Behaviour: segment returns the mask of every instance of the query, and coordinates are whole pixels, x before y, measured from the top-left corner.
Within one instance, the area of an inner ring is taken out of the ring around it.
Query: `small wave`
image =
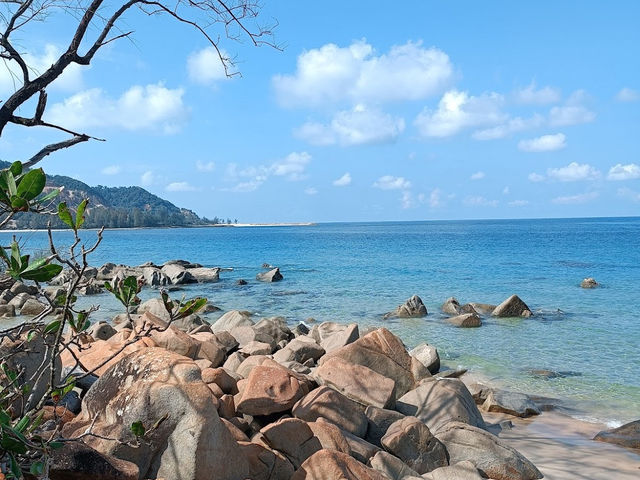
[[[584,262],[568,260],[559,260],[561,261],[557,261],[557,264],[568,267],[573,268],[592,268],[596,265],[595,264],[591,262]]]
[[[293,290],[291,291],[280,291],[272,292],[273,297],[274,296],[283,296],[302,295],[306,294],[309,292],[302,290]]]

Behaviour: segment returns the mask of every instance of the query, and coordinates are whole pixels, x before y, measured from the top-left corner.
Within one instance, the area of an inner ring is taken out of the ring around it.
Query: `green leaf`
[[[23,442],[11,437],[4,433],[0,441],[0,447],[5,450],[19,454],[23,454],[26,453],[27,449]]]
[[[137,437],[143,437],[146,431],[145,427],[141,421],[135,421],[137,422],[133,422],[130,428],[131,432]]]
[[[13,454],[10,454],[10,466],[11,472],[17,480],[23,478],[21,469],[19,464]]]
[[[44,282],[48,281],[52,279],[60,273],[63,269],[62,265],[52,264],[47,264],[35,270],[30,271],[26,271],[21,274],[21,277],[27,280],[31,280],[40,282]]]
[[[62,389],[62,395],[60,396],[64,396],[75,388],[75,381],[73,378],[69,378],[67,381],[67,385]]]
[[[43,333],[46,335],[52,333],[56,333],[60,327],[61,321],[59,320],[54,320],[46,326]]]
[[[15,195],[11,197],[11,206],[14,211],[27,211],[29,207],[28,201],[23,198],[16,195]]]
[[[61,193],[61,189],[55,189],[50,192],[44,196],[36,200],[40,203],[42,203],[49,202],[55,198]]]
[[[43,462],[39,461],[32,463],[30,467],[30,473],[33,475],[38,476],[43,474],[44,472],[44,466]]]
[[[76,212],[75,227],[76,229],[80,229],[83,224],[85,220],[84,214],[86,207],[88,203],[88,199],[84,199],[79,205]]]
[[[9,168],[9,171],[16,177],[22,174],[23,166],[21,162],[19,161],[15,161],[17,162],[13,162]]]
[[[24,416],[16,425],[15,428],[17,431],[22,433],[28,426],[30,422],[30,418],[28,416]]]
[[[66,202],[61,202],[58,206],[58,217],[67,225],[71,228],[74,228],[75,226],[74,222],[72,218],[69,210],[66,204]]]
[[[63,442],[57,442],[53,441],[55,442],[50,442],[48,445],[50,448],[56,450],[61,448],[65,445],[64,444]]]
[[[42,193],[46,183],[46,177],[42,168],[31,170],[22,176],[17,187],[17,195],[27,201],[32,200]]]
[[[13,196],[17,194],[17,188],[14,176],[10,170],[2,170],[0,173],[1,182],[1,186],[7,191],[9,197]]]
[[[9,425],[11,422],[11,418],[7,412],[4,409],[0,408],[0,425]]]
[[[18,272],[22,270],[21,265],[21,258],[19,246],[17,242],[13,241],[11,244],[11,263],[12,269]]]

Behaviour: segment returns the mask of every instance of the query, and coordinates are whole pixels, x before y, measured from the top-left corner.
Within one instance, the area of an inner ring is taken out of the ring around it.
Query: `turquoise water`
[[[517,390],[560,398],[577,408],[576,415],[614,423],[640,418],[640,218],[615,218],[607,219],[576,219],[327,224],[302,227],[262,227],[105,231],[102,244],[91,260],[96,267],[107,261],[132,265],[181,258],[211,266],[234,268],[222,274],[220,283],[187,287],[185,295],[205,295],[224,310],[245,309],[262,316],[283,315],[293,324],[311,317],[319,321],[358,322],[363,325],[384,325],[399,335],[409,347],[424,341],[437,345],[446,366],[468,368]],[[529,319],[487,319],[479,329],[457,329],[446,323],[438,308],[449,295],[463,302],[497,303],[516,292],[537,315]],[[430,314],[422,319],[384,321],[381,316],[415,293],[421,296]],[[263,262],[280,266],[285,280],[275,284],[258,283],[254,279]],[[104,294],[87,300],[103,305],[94,318],[109,318],[118,307]],[[47,239],[41,231],[18,234],[30,249],[44,248]],[[527,369],[547,369],[572,373],[564,378],[542,379],[526,374]],[[594,276],[603,286],[592,291],[578,288],[582,277]],[[59,231],[54,237],[60,245],[70,244],[70,235]],[[241,277],[250,282],[242,288],[234,284]],[[83,232],[88,241],[96,236],[94,231]],[[0,239],[5,243],[10,233],[2,232]]]

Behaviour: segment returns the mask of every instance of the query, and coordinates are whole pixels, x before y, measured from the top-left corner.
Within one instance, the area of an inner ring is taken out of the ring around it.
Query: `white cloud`
[[[374,48],[364,40],[359,40],[346,47],[340,47],[334,44],[327,44],[319,48],[306,51],[298,56],[296,72],[292,75],[277,75],[273,77],[273,83],[279,103],[287,107],[297,107],[302,106],[313,107],[344,102],[356,103],[365,102],[385,103],[385,102],[422,99],[442,91],[450,82],[453,75],[453,66],[445,53],[435,48],[424,48],[420,42],[409,42],[403,45],[393,46],[387,54],[376,55]]]
[[[502,192],[505,196],[506,195],[510,194],[510,188],[509,186],[505,186]]]
[[[530,152],[536,152],[553,151],[565,148],[566,146],[566,136],[561,133],[556,134],[544,135],[533,139],[521,140],[518,144],[518,148],[523,151]]]
[[[165,188],[166,191],[173,192],[183,192],[194,191],[197,189],[196,188],[187,182],[183,181],[184,182],[173,182],[168,184]]]
[[[141,175],[140,182],[142,186],[149,186],[153,184],[155,180],[155,176],[153,172],[149,170],[145,172]]]
[[[414,203],[411,192],[407,190],[406,190],[402,192],[401,202],[402,206],[403,209],[407,209],[413,207]]]
[[[115,175],[121,172],[123,168],[119,165],[111,165],[102,169],[101,172],[104,175]]]
[[[307,152],[292,152],[284,158],[267,165],[249,166],[239,170],[237,165],[233,163],[228,164],[226,170],[227,179],[231,181],[238,182],[235,186],[223,190],[244,193],[256,190],[272,176],[284,177],[287,181],[300,181],[307,178],[306,169],[312,158]]]
[[[384,190],[405,190],[411,188],[411,182],[407,180],[403,177],[395,177],[390,175],[386,175],[379,178],[373,185],[375,187]]]
[[[545,121],[544,116],[535,113],[532,117],[523,119],[524,118],[518,117],[512,118],[500,125],[486,129],[476,131],[472,135],[473,138],[477,140],[489,140],[500,139],[509,136],[510,134],[539,127],[543,125]]]
[[[187,60],[187,69],[189,77],[193,82],[205,85],[209,85],[227,78],[225,70],[219,55],[214,47],[210,46],[201,50],[191,53]],[[226,59],[228,56],[225,51],[220,52]]]
[[[515,99],[518,103],[525,104],[537,104],[539,105],[559,102],[561,98],[561,94],[559,89],[548,86],[538,89],[536,89],[536,85],[533,81],[531,84],[515,92]]]
[[[463,201],[464,205],[475,207],[497,207],[499,201],[495,200],[490,200],[482,196],[467,196]]]
[[[146,86],[133,86],[117,99],[109,97],[102,89],[96,88],[81,92],[51,106],[45,113],[46,120],[69,128],[83,130],[94,127],[115,127],[133,131],[140,130],[160,130],[166,133],[175,133],[184,123],[189,113],[183,102],[184,91],[180,89],[169,89],[160,84],[151,84]]]
[[[635,102],[640,100],[640,93],[636,90],[627,87],[623,87],[616,95],[616,100],[623,102]]]
[[[479,180],[484,178],[485,177],[485,173],[481,171],[480,171],[471,175],[470,178],[472,180]]]
[[[587,193],[568,196],[562,196],[554,198],[552,202],[556,204],[581,204],[586,203],[595,199],[600,195],[596,192],[591,192]]]
[[[306,194],[312,196],[312,195],[316,195],[318,192],[319,191],[315,188],[313,187],[309,187],[304,190],[305,195]]]
[[[376,109],[370,109],[362,105],[357,105],[351,110],[337,112],[329,124],[310,122],[306,123],[295,131],[296,136],[314,145],[320,146],[338,144],[346,146],[389,142],[395,140],[404,129],[405,123],[403,119],[386,114]]]
[[[196,167],[197,171],[202,172],[211,172],[215,170],[215,163],[212,161],[205,163],[198,160],[196,163]]]
[[[617,192],[618,196],[625,198],[626,198],[635,202],[640,202],[640,192],[637,192],[628,188],[620,188]]]
[[[549,125],[554,126],[567,126],[588,123],[594,121],[596,117],[595,113],[587,109],[583,104],[587,100],[588,96],[584,90],[577,90],[569,97],[564,106],[556,106],[551,109],[549,115]]]
[[[616,181],[628,180],[640,178],[640,166],[632,163],[627,165],[617,164],[609,169],[607,179]]]
[[[337,179],[332,182],[334,186],[341,187],[347,186],[351,184],[352,180],[352,178],[349,172],[346,172],[344,175]]]
[[[529,205],[530,202],[526,200],[516,200],[508,202],[508,205],[514,207],[520,207],[524,206]]]
[[[466,92],[461,92],[457,90],[450,90],[444,94],[439,102],[437,110],[433,111],[426,108],[418,115],[414,122],[421,135],[427,137],[446,137],[454,135],[467,128],[498,124],[507,120],[507,115],[502,112],[501,108],[504,103],[504,97],[496,93],[488,93],[477,96],[471,96]]]
[[[431,208],[436,208],[442,206],[442,202],[441,195],[442,197],[442,192],[440,189],[436,188],[430,192],[428,203]]]
[[[544,180],[545,178],[544,176],[536,173],[531,173],[528,175],[528,179],[533,182],[540,182]]]
[[[288,181],[298,181],[307,178],[305,172],[306,166],[311,162],[311,156],[306,152],[292,152],[283,159],[275,162],[268,169],[272,175],[285,177]]]
[[[547,171],[548,178],[564,182],[591,180],[599,178],[601,174],[598,170],[588,164],[579,164],[576,162],[571,162],[568,166],[559,168],[549,168]]]

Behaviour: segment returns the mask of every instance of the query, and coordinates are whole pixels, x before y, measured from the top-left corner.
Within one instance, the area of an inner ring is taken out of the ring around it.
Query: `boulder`
[[[466,423],[476,427],[485,428],[485,424],[472,396],[462,381],[455,379],[432,379],[423,380],[418,387],[397,400],[395,409],[404,414],[416,417],[426,424],[435,435],[446,424],[453,421]]]
[[[249,375],[240,400],[236,405],[236,412],[252,415],[268,415],[290,410],[296,402],[309,392],[309,384],[305,379],[282,367],[260,365],[253,368]]]
[[[27,293],[21,293],[16,295],[10,300],[9,300],[8,304],[13,306],[17,309],[21,309],[23,306],[28,300],[33,299],[33,297]]]
[[[223,367],[226,371],[237,373],[238,368],[239,368],[247,357],[247,356],[239,352],[234,352],[228,356],[223,365]]]
[[[267,446],[284,454],[296,469],[300,468],[301,464],[312,455],[322,449],[322,445],[309,426],[305,421],[295,418],[286,418],[273,423],[269,424],[260,430],[263,440]]]
[[[1,304],[3,305],[0,305],[0,316],[5,317],[14,317],[16,313],[14,305],[5,304]]]
[[[251,372],[255,367],[263,364],[269,357],[265,355],[256,355],[252,356],[247,356],[237,368],[235,371],[239,375],[244,379],[248,378]],[[245,355],[240,352],[236,352],[242,355]]]
[[[619,427],[599,432],[594,438],[594,440],[604,442],[611,443],[628,448],[633,449],[640,450],[640,420],[636,420]]]
[[[246,325],[244,326],[240,326],[234,327],[228,331],[236,340],[240,348],[241,348],[250,343],[255,341],[269,344],[272,349],[275,349],[276,343],[273,337],[263,332],[255,330],[253,326]]]
[[[166,286],[171,284],[171,280],[163,271],[158,268],[150,267],[146,267],[142,269],[143,277],[146,285],[154,287]]]
[[[320,442],[323,449],[332,449],[351,455],[351,449],[340,428],[321,418],[314,422],[307,422],[315,437],[317,437]]]
[[[202,378],[204,382],[208,384],[213,383],[217,384],[225,394],[234,395],[238,393],[237,380],[228,372],[222,367],[217,368],[209,368],[202,370]]]
[[[133,463],[100,453],[91,447],[80,442],[69,442],[64,444],[62,448],[56,450],[52,450],[50,460],[50,467],[48,479],[53,480],[139,480],[139,468]]]
[[[436,469],[422,476],[426,480],[483,480],[483,478],[473,463],[469,461],[463,461],[450,466],[442,467]]]
[[[455,297],[449,297],[443,304],[441,307],[442,312],[448,315],[454,316],[460,314],[460,305],[458,301]]]
[[[244,480],[248,474],[248,464],[238,445],[217,414],[217,401],[201,378],[199,369],[192,360],[161,348],[147,348],[125,357],[101,376],[84,397],[82,412],[75,420],[64,426],[63,435],[70,437],[80,435],[92,424],[92,433],[109,438],[116,438],[117,442],[91,436],[85,437],[84,442],[102,453],[135,463],[139,469],[141,478],[165,478],[175,480],[209,480],[213,471],[217,479]],[[132,440],[130,426],[138,420],[149,429],[161,419],[165,419],[135,449],[125,443]]]
[[[267,272],[258,273],[256,276],[256,280],[264,282],[275,282],[280,281],[284,278],[280,272],[279,268],[275,267]]]
[[[481,303],[475,302],[473,302],[469,304],[477,313],[486,314],[491,314],[496,307],[496,305]]]
[[[288,342],[293,336],[292,331],[288,328],[286,320],[282,317],[273,317],[269,318],[263,318],[253,326],[254,330],[261,335],[265,335],[271,338],[275,345],[276,344],[283,340]]]
[[[225,360],[226,352],[225,346],[220,343],[216,335],[206,332],[199,332],[201,333],[190,334],[189,336],[200,344],[195,359],[201,359],[208,360],[213,368],[221,366]]]
[[[462,422],[451,422],[436,433],[437,438],[444,444],[449,455],[449,460],[452,465],[464,461],[470,461],[480,472],[483,476],[497,480],[531,480],[543,478],[542,474],[528,459],[493,435],[483,430]]]
[[[170,313],[167,311],[163,302],[160,298],[152,298],[142,303],[138,308],[137,313],[142,314],[148,312],[159,318],[166,323],[170,321],[171,317]],[[188,332],[204,324],[204,322],[197,314],[193,314],[186,317],[175,320],[171,324],[172,326],[186,332]],[[179,307],[175,306],[174,312]]]
[[[248,477],[252,480],[288,480],[294,474],[294,467],[283,455],[260,444],[248,442],[239,442],[240,447],[249,464],[249,473]]]
[[[245,345],[239,350],[240,352],[250,356],[253,355],[267,355],[271,354],[273,349],[271,345],[267,343],[256,341],[251,341]]]
[[[483,410],[489,412],[499,412],[521,417],[527,417],[541,414],[541,411],[528,395],[522,393],[514,392],[498,389],[491,389],[487,392],[485,400],[482,406]]]
[[[15,295],[9,290],[2,290],[0,293],[0,304],[4,305],[9,303],[14,297]],[[51,287],[46,287],[49,288]],[[59,287],[54,287],[57,288]]]
[[[236,281],[236,285],[241,286],[247,285],[249,283],[245,280],[243,279],[239,279]]]
[[[396,392],[396,398],[400,397],[413,388],[423,378],[430,376],[429,372],[421,363],[410,356],[401,340],[384,327],[370,333],[350,344],[324,355],[320,361],[320,365],[334,357],[339,357],[350,363],[365,366],[385,377],[389,378],[395,382]]]
[[[190,268],[187,272],[195,278],[197,282],[204,283],[214,283],[219,281],[219,276],[221,269],[217,267],[210,268],[204,267],[198,267],[194,268]]]
[[[447,319],[449,323],[457,327],[464,328],[470,328],[479,327],[483,324],[480,318],[477,313],[466,313],[460,315],[454,316]]]
[[[419,361],[428,369],[431,374],[436,374],[440,368],[440,358],[436,347],[422,342],[408,353]]]
[[[24,316],[36,316],[40,314],[45,311],[49,306],[39,301],[34,298],[28,298],[25,302],[20,309],[20,314]]]
[[[353,400],[364,405],[370,405],[382,408],[392,408],[395,404],[395,382],[390,379],[379,374],[370,368],[360,365],[351,363],[339,357],[333,357],[316,369],[315,376],[320,379],[321,383],[331,387]]]
[[[307,459],[295,473],[290,480],[389,480],[386,476],[375,470],[367,467],[348,455],[334,450],[328,450],[324,449],[317,452]]]
[[[172,285],[188,284],[193,283],[197,283],[196,279],[187,269],[182,266],[178,264],[165,264],[161,270],[170,280]]]
[[[97,269],[96,275],[95,279],[102,281],[107,281],[111,280],[116,273],[117,267],[114,263],[108,262],[103,265]]]
[[[368,420],[368,426],[365,440],[379,447],[382,447],[381,440],[386,433],[390,425],[399,420],[406,417],[402,414],[393,410],[384,409],[372,406],[368,406],[365,411],[365,414]]]
[[[420,478],[420,474],[411,468],[399,458],[385,451],[379,451],[369,461],[370,466],[376,470],[382,473],[391,480],[402,480],[408,477],[415,477]]]
[[[296,403],[292,410],[292,414],[296,417],[310,422],[315,421],[321,417],[347,431],[359,437],[363,438],[366,432],[368,423],[367,418],[364,413],[365,407],[362,405],[348,398],[337,391],[325,386],[321,386],[308,394]]]
[[[588,278],[583,279],[580,284],[581,288],[589,289],[598,287],[599,285],[597,281],[593,278],[592,277],[588,277]]]
[[[308,336],[300,336],[295,338],[282,349],[278,351],[274,354],[274,360],[280,362],[295,361],[301,363],[303,363],[310,359],[315,362],[325,354],[325,350],[312,338]]]
[[[405,303],[399,306],[392,312],[386,314],[384,318],[390,318],[394,317],[403,318],[417,318],[422,317],[427,315],[427,310],[423,302],[419,296],[415,295],[408,299]]]
[[[496,306],[491,315],[497,317],[530,317],[532,313],[528,306],[516,295],[512,295],[497,306]]]
[[[250,318],[250,314],[244,311],[232,310],[222,315],[216,322],[211,325],[211,328],[214,333],[225,331],[229,332],[232,328],[240,326],[250,326],[255,323]]]
[[[107,340],[117,333],[117,332],[108,322],[102,321],[92,325],[87,331],[94,339],[99,340]]]
[[[224,349],[226,355],[236,349],[239,345],[235,338],[227,331],[221,331],[217,332],[214,332],[217,341]]]
[[[427,473],[439,467],[448,465],[447,451],[444,446],[431,432],[427,426],[417,418],[409,416],[399,420],[390,425],[386,433],[380,441],[385,449],[399,458],[411,468],[420,474]]]
[[[377,452],[382,451],[379,447],[372,444],[361,438],[356,436],[346,430],[340,429],[351,450],[351,456],[362,463],[366,465]]]

